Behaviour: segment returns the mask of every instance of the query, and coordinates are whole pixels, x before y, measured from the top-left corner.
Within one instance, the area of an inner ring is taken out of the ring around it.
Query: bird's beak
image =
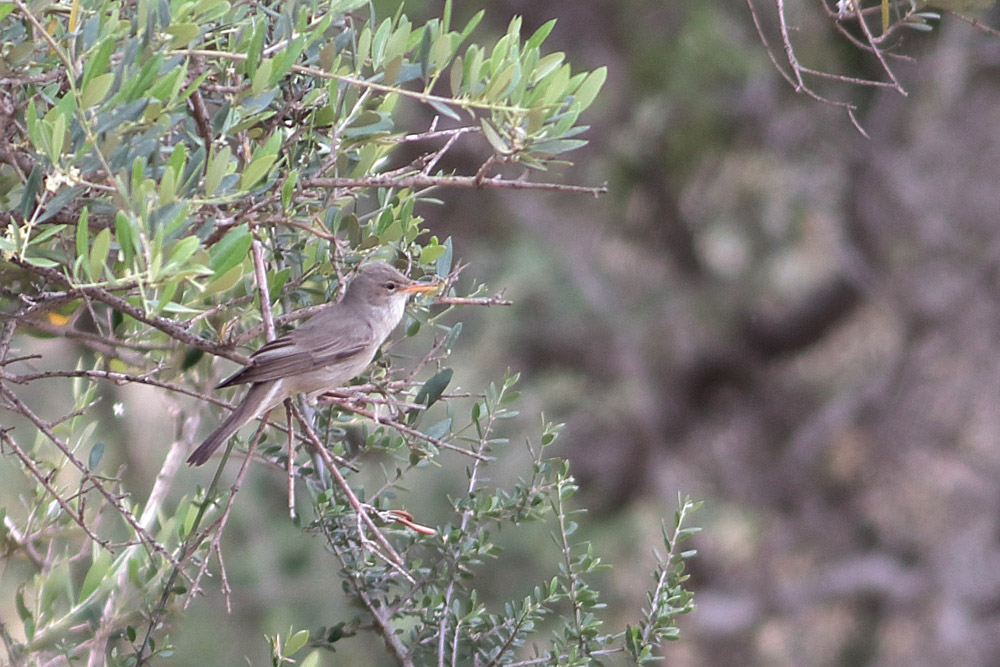
[[[416,294],[432,292],[437,290],[440,286],[439,284],[425,283],[412,283],[401,290],[402,293],[411,294]]]

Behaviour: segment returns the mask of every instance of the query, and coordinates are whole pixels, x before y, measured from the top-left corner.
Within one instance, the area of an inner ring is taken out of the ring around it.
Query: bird
[[[265,344],[252,354],[247,365],[217,385],[216,389],[242,384],[251,384],[246,396],[215,431],[211,433],[187,459],[188,465],[199,466],[208,461],[212,454],[245,424],[265,414],[291,396],[304,393],[311,400],[323,393],[342,385],[358,375],[371,363],[378,349],[402,319],[409,295],[429,292],[439,288],[435,284],[415,282],[385,262],[372,262],[363,266],[348,285],[342,300],[328,305],[299,327]]]

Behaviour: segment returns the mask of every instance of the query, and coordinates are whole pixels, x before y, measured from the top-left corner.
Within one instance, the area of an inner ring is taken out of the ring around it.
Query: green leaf
[[[434,439],[440,439],[446,435],[452,423],[452,419],[449,417],[438,422],[430,426],[424,431],[427,436]]]
[[[305,659],[301,661],[299,667],[320,667],[321,663],[321,654],[318,649],[314,649]]]
[[[294,169],[289,172],[283,185],[282,186],[281,197],[282,207],[288,209],[291,203],[292,197],[294,193],[298,177],[298,171]]]
[[[445,253],[447,249],[444,245],[428,245],[421,248],[419,260],[421,264],[429,264],[433,263]]]
[[[565,58],[565,53],[561,52],[553,52],[539,59],[531,76],[531,83],[536,84],[541,81],[547,76],[556,70],[563,62]]]
[[[277,158],[277,155],[261,155],[255,159],[246,167],[241,175],[240,189],[245,191],[254,185],[264,177]]]
[[[156,306],[152,313],[159,314],[172,302],[182,278],[176,277],[167,282],[157,296]]]
[[[441,395],[447,387],[451,380],[453,375],[453,369],[446,368],[437,373],[424,383],[416,395],[415,402],[419,404],[424,404],[428,407],[438,401]]]
[[[272,70],[269,82],[269,86],[273,86],[282,78],[290,72],[305,46],[305,38],[300,36],[292,41],[274,60],[275,65]]]
[[[227,173],[230,166],[231,150],[228,146],[224,146],[216,152],[210,160],[206,172],[204,186],[206,195],[212,196],[219,186],[223,178]]]
[[[109,91],[116,75],[110,73],[106,73],[93,78],[84,89],[81,95],[81,108],[89,108],[97,104],[103,100]]]
[[[42,177],[42,169],[40,165],[36,163],[29,175],[28,179],[23,189],[21,201],[18,205],[17,209],[24,218],[29,218],[34,210],[36,203],[36,195],[41,185]]]
[[[30,640],[34,638],[35,625],[33,615],[25,603],[23,589],[19,588],[15,596],[17,612],[24,626],[26,637]]]
[[[149,96],[165,102],[170,99],[179,91],[177,90],[187,73],[187,66],[185,62],[172,69],[155,83],[149,90]]]
[[[123,255],[123,261],[127,266],[131,266],[137,239],[133,238],[132,229],[127,214],[123,211],[117,211],[115,218],[115,235]]]
[[[269,297],[273,302],[280,294],[282,289],[286,283],[290,276],[291,269],[287,267],[272,274],[268,279],[269,291]]]
[[[31,265],[46,268],[53,268],[61,265],[57,262],[46,258],[32,256],[24,257],[24,261]]]
[[[266,17],[261,16],[255,24],[254,31],[247,49],[247,59],[245,62],[245,72],[251,79],[255,76],[263,51],[263,44],[267,27]]]
[[[224,292],[230,289],[237,284],[244,274],[244,270],[242,264],[238,264],[223,275],[211,281],[204,289],[201,294],[202,297],[207,297],[217,293]]]
[[[460,97],[462,90],[462,85],[464,73],[463,64],[463,60],[461,56],[456,56],[451,66],[449,80],[451,92],[453,97]]]
[[[98,553],[87,573],[80,591],[79,600],[82,602],[86,600],[95,592],[107,575],[112,562],[111,554],[106,549],[101,549]]]
[[[283,656],[291,656],[300,650],[308,643],[310,635],[309,630],[300,630],[286,640]]]
[[[391,86],[396,84],[403,65],[403,56],[397,56],[387,62],[384,68],[384,83]]]
[[[480,9],[469,21],[453,43],[453,48],[458,49],[459,47],[478,25],[485,15],[485,10]]]
[[[198,89],[201,85],[209,76],[213,72],[206,70],[185,87],[184,89],[178,97],[178,101],[181,102],[187,99],[194,91]]]
[[[607,77],[607,67],[605,66],[591,72],[581,84],[574,94],[574,105],[581,111],[589,107],[596,97],[604,83]]]
[[[384,244],[392,243],[399,240],[403,235],[403,229],[400,220],[393,220],[393,222],[377,235],[380,242]]]
[[[447,64],[452,52],[451,36],[447,34],[440,34],[434,41],[430,49],[429,59],[431,67],[436,71],[442,70]]]
[[[110,248],[111,236],[110,228],[104,228],[98,234],[94,241],[89,253],[90,276],[95,280],[100,280],[101,276],[101,271],[104,267],[108,254]]]
[[[204,357],[205,352],[198,348],[189,347],[186,352],[180,368],[182,372],[187,370],[193,366]]]
[[[86,89],[91,80],[95,77],[107,71],[110,63],[110,57],[116,45],[116,40],[114,35],[108,35],[101,42],[97,48],[90,56],[85,59],[85,67],[83,77],[80,85],[82,89]]]
[[[539,102],[543,106],[550,106],[562,100],[568,87],[570,75],[570,66],[564,63],[549,80],[549,82],[545,89],[545,93]]]
[[[147,96],[147,91],[157,79],[162,68],[164,56],[164,52],[156,51],[142,66],[138,75],[123,80],[121,88],[112,100],[124,103],[136,101],[140,101]]]
[[[38,116],[34,98],[32,97],[28,103],[24,115],[27,126],[29,137],[34,147],[37,151],[42,152],[42,139],[39,130]]]
[[[71,581],[68,562],[62,560],[49,571],[43,580],[39,597],[39,608],[44,616],[51,611],[56,600],[61,597],[71,592],[70,585]]]
[[[393,123],[391,115],[386,112],[379,112],[367,111],[359,115],[359,117],[351,125],[343,130],[342,136],[351,139],[356,139],[382,133],[387,133],[393,129]]]
[[[455,111],[445,104],[437,100],[429,100],[430,106],[443,115],[457,121],[461,120],[460,116]]]
[[[371,47],[371,56],[373,68],[378,69],[382,67],[385,49],[392,28],[390,19],[385,19],[378,28],[372,40]]]
[[[88,468],[93,471],[97,468],[103,456],[106,446],[103,441],[97,441],[92,447],[88,457]]]
[[[61,225],[52,225],[47,229],[36,235],[30,240],[30,245],[37,245],[41,244],[46,240],[59,233],[65,228]]]
[[[497,154],[504,155],[510,153],[510,148],[505,141],[499,134],[490,122],[486,118],[481,118],[481,126],[485,137]]]
[[[182,143],[177,143],[171,153],[167,161],[167,166],[179,177],[183,175],[187,154],[185,145]]]
[[[453,245],[451,237],[448,237],[442,245],[446,248],[445,253],[437,260],[435,269],[438,276],[447,276],[451,270],[453,255]]]
[[[443,346],[446,350],[450,351],[453,347],[462,330],[462,322],[457,322],[449,331],[444,341]]]
[[[192,235],[184,238],[173,245],[166,268],[179,268],[183,266],[197,250],[200,246],[200,239],[196,236]]]
[[[252,243],[252,235],[247,224],[245,223],[233,229],[214,245],[210,252],[210,266],[213,271],[213,278],[217,279],[243,261]]]
[[[187,507],[187,511],[184,517],[184,519],[180,527],[181,528],[179,536],[183,538],[190,534],[198,514],[198,507],[192,504]]]
[[[83,257],[88,254],[89,242],[89,229],[88,225],[89,213],[89,208],[84,206],[81,211],[77,226],[75,239],[76,245],[77,257]]]
[[[52,130],[49,157],[54,164],[58,163],[62,152],[66,131],[66,117],[61,114],[57,114],[52,124]]]
[[[194,23],[175,23],[167,27],[165,32],[173,37],[170,44],[170,48],[175,49],[183,48],[198,37],[200,33],[200,29],[198,25]]]
[[[528,40],[525,44],[525,50],[527,50],[540,47],[551,32],[556,23],[556,19],[551,19],[538,28]]]
[[[251,89],[251,93],[255,96],[259,95],[269,86],[273,64],[273,59],[268,58],[261,62],[252,78]]]
[[[177,172],[170,168],[163,170],[158,189],[158,199],[161,204],[167,204],[174,200],[176,193],[176,186]]]
[[[532,151],[543,154],[553,155],[577,149],[587,144],[587,140],[568,139],[564,140],[553,140],[541,142],[532,145]]]
[[[366,24],[357,40],[357,47],[355,55],[355,69],[359,71],[363,66],[370,54],[372,41],[372,34],[368,25]]]
[[[393,32],[386,42],[384,54],[385,61],[391,61],[402,57],[406,49],[407,41],[410,35],[411,27],[408,19],[405,16],[401,18],[399,26]],[[387,80],[386,83],[391,84],[392,82]]]
[[[519,69],[519,63],[512,63],[495,76],[489,85],[485,94],[486,99],[491,100],[497,100],[506,95],[515,74]]]
[[[466,71],[464,79],[468,86],[470,93],[482,92],[477,90],[483,63],[484,52],[478,45],[472,44],[468,49],[466,53]]]

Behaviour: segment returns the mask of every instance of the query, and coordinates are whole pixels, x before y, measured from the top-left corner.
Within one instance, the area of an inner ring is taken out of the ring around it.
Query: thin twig
[[[359,519],[374,533],[375,539],[385,551],[394,567],[409,579],[409,574],[403,569],[404,561],[373,522],[356,496],[331,455],[321,443],[315,432],[296,406],[292,403],[291,408],[297,419],[302,425],[307,435],[307,441],[319,456],[330,474],[344,493]]]
[[[487,456],[457,446],[419,431],[397,421],[379,418],[373,411],[366,410],[358,406],[353,397],[345,399],[325,394],[319,399],[325,403],[333,404],[345,410],[367,418],[378,424],[384,425],[406,434],[424,441],[438,448],[454,451],[478,460],[490,460]]]
[[[62,497],[59,493],[49,482],[49,476],[42,473],[32,460],[9,435],[9,429],[2,429],[0,433],[0,438],[14,453],[22,462],[32,475],[45,489],[60,506],[68,517],[73,519],[91,540],[110,553],[114,553],[109,542],[100,538],[92,532],[83,517],[79,516],[76,509],[70,506],[68,500]]]
[[[80,460],[76,458],[69,446],[55,435],[50,427],[13,393],[0,382],[0,394],[12,405],[14,410],[26,418],[57,447],[72,465],[78,470],[85,480],[93,484],[95,489],[114,507],[136,533],[142,543],[149,546],[156,552],[162,555],[172,565],[179,568],[179,563],[168,550],[156,541],[141,525],[132,512],[119,503],[119,499],[108,491]]]
[[[451,107],[456,106],[460,108],[515,113],[525,113],[531,110],[520,106],[477,101],[469,99],[455,99],[397,87],[355,77],[331,73],[317,68],[300,65],[293,65],[290,70],[323,79],[329,79],[369,90],[399,95],[429,104],[436,103]],[[169,51],[167,55],[182,55],[201,56],[243,62],[247,60],[247,54],[203,49],[181,49]]]
[[[431,175],[417,173],[407,176],[387,176],[379,174],[358,178],[319,178],[309,179],[303,182],[303,188],[315,187],[327,189],[360,189],[372,187],[414,188],[437,187],[497,188],[524,190],[540,190],[599,196],[608,192],[608,186],[584,186],[545,182],[533,182],[517,179],[504,179],[500,177],[478,179],[474,176],[446,175]]]
[[[246,358],[232,351],[222,344],[209,341],[192,334],[183,326],[172,320],[148,313],[105,289],[91,286],[77,287],[56,270],[50,268],[35,266],[13,254],[8,260],[13,263],[52,282],[77,289],[83,295],[106,304],[165,333],[180,342],[204,351],[238,361],[245,363]]]
[[[514,302],[503,298],[502,294],[498,293],[491,297],[457,297],[445,296],[437,297],[431,302],[435,305],[459,305],[482,306],[512,306]]]
[[[203,400],[226,406],[226,402],[204,393],[189,389],[180,384],[157,380],[147,375],[163,370],[159,367],[141,375],[99,370],[58,370],[18,375],[0,371],[0,380],[18,384],[26,384],[40,379],[61,378],[82,378],[108,380],[119,386],[130,383],[143,384],[194,397]]]
[[[955,11],[949,10],[948,14],[972,26],[977,29],[994,37],[1000,37],[1000,30],[996,29],[984,24],[978,19],[964,15]]]

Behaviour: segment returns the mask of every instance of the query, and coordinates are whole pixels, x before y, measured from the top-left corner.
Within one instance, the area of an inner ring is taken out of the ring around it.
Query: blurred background
[[[557,17],[547,48],[566,51],[575,68],[609,67],[608,84],[588,114],[590,146],[570,156],[576,167],[546,175],[548,180],[611,187],[603,198],[503,191],[438,193],[445,205],[422,212],[435,235],[450,236],[473,277],[506,290],[514,309],[468,312],[457,367],[496,377],[508,366],[522,373],[523,415],[567,422],[557,452],[571,459],[596,527],[589,537],[617,567],[610,575],[623,602],[634,605],[645,581],[632,581],[658,540],[659,522],[674,510],[678,491],[706,501],[692,521],[704,528],[692,570],[698,611],[681,620],[682,640],[664,651],[672,665],[994,665],[1000,652],[1000,301],[996,290],[1000,257],[1000,41],[952,17],[928,33],[905,31],[891,64],[907,93],[821,82],[819,92],[857,104],[862,137],[843,111],[796,94],[774,70],[743,2],[636,0],[590,2],[497,0],[455,3],[459,24],[483,6],[487,31],[501,34],[512,15],[524,16],[524,34]],[[808,67],[855,77],[880,77],[879,63],[837,34],[818,3],[796,3],[789,16],[799,59]],[[407,2],[406,10],[415,22],[438,14],[441,2]],[[773,2],[755,2],[770,37],[776,20]]]

